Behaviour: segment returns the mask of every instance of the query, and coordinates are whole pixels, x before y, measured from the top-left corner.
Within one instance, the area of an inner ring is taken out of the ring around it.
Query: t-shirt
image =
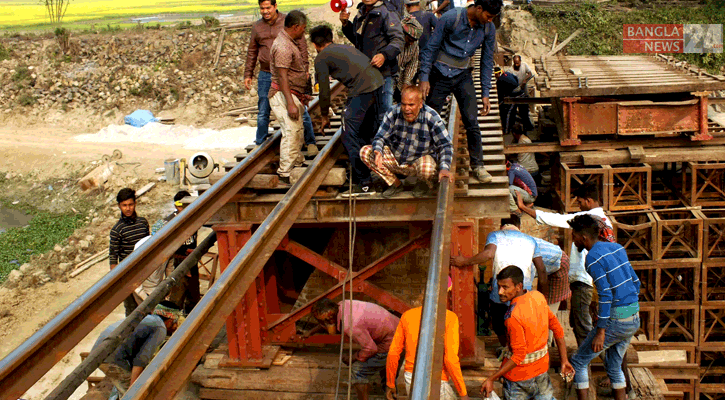
[[[541,257],[546,270],[547,275],[551,274],[559,270],[561,265],[561,260],[563,252],[560,247],[540,238],[533,238],[537,243],[539,247]]]
[[[343,302],[340,302],[337,320],[338,329],[347,335],[352,337],[353,341],[359,344],[363,348],[356,354],[356,359],[364,361],[378,353],[387,353],[394,336],[399,320],[398,318],[377,304],[354,300],[352,302],[352,324],[349,323],[350,316],[349,299]]]
[[[537,291],[530,291],[513,299],[504,319],[504,323],[507,329],[508,345],[512,355],[510,359],[516,363],[516,367],[503,376],[506,380],[516,382],[531,379],[549,371],[549,353],[536,361],[524,364],[526,355],[547,347],[548,335],[549,330],[553,331],[556,338],[564,338],[564,332],[556,317],[549,308],[543,294]]]
[[[513,66],[508,66],[505,70],[512,73],[517,76],[518,84],[520,85],[524,82],[528,74],[535,75],[534,73],[528,65],[528,64],[522,61],[522,62],[518,70],[515,70]]]
[[[599,295],[598,302],[598,315],[597,328],[606,328],[609,322],[611,310],[617,308],[637,303],[640,289],[640,282],[628,259],[625,248],[617,243],[598,241],[589,251],[586,257],[586,271],[591,275]]]
[[[304,60],[299,49],[294,41],[285,30],[282,30],[274,41],[271,48],[270,53],[271,61],[270,66],[272,77],[272,83],[280,86],[281,91],[279,68],[285,68],[289,70],[287,75],[290,89],[300,93],[305,93],[307,90],[307,65]],[[273,86],[268,93],[271,99],[278,91]]]
[[[117,365],[127,371],[131,371],[134,366],[145,368],[150,362],[159,346],[163,343],[167,332],[162,318],[156,315],[147,315],[139,324],[129,337],[127,337],[116,350],[103,361],[106,363],[112,363]],[[122,320],[107,327],[100,335],[94,345],[94,349],[117,328],[124,321]]]
[[[526,169],[530,174],[534,175],[539,171],[539,167],[535,159],[535,153],[518,153],[518,163]],[[525,135],[522,135],[519,140],[517,144],[532,144],[532,140]]]
[[[496,245],[496,249],[493,261],[493,287],[490,294],[490,300],[496,303],[501,303],[498,293],[498,288],[496,276],[503,269],[510,265],[514,265],[520,268],[524,274],[524,288],[530,290],[532,286],[533,277],[531,265],[534,258],[541,256],[537,242],[532,237],[517,230],[499,230],[489,234],[485,245],[492,244]]]

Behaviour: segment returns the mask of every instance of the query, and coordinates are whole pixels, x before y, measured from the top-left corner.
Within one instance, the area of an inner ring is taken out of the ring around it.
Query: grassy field
[[[191,17],[205,15],[250,13],[257,9],[257,1],[203,0],[127,0],[123,1],[107,0],[71,0],[63,22],[67,28],[76,29],[88,26],[92,23],[103,24],[114,24],[129,23],[129,18],[165,15],[187,15]],[[4,0],[3,5],[0,9],[0,30],[41,29],[50,27],[44,6],[37,0]],[[327,3],[328,0],[286,0],[280,6],[282,10],[314,6]]]

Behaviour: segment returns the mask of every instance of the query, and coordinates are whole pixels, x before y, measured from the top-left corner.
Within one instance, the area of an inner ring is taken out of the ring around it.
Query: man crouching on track
[[[537,291],[526,291],[523,286],[524,275],[520,268],[512,265],[506,267],[497,274],[498,292],[501,301],[511,303],[505,317],[508,343],[500,369],[482,384],[481,393],[486,397],[493,390],[493,382],[503,377],[504,398],[508,400],[548,400],[553,399],[553,388],[548,374],[549,364],[548,347],[547,343],[549,330],[553,331],[556,342],[561,358],[561,371],[566,376],[570,376],[575,372],[568,360],[564,338],[564,332],[556,317],[549,308],[543,294]]]
[[[342,332],[363,348],[355,356],[354,361],[349,359],[347,355],[343,354],[342,362],[349,365],[351,361],[353,384],[359,400],[367,400],[370,389],[370,378],[385,371],[387,354],[397,327],[399,319],[379,305],[372,303],[354,300],[346,300],[338,304],[326,298],[324,298],[313,305],[311,313],[330,334]]]
[[[423,95],[419,86],[408,86],[403,89],[401,103],[396,105],[386,113],[381,125],[371,145],[364,146],[360,151],[360,158],[371,170],[379,175],[390,187],[381,194],[386,198],[392,198],[403,190],[402,182],[395,175],[418,176],[418,181],[413,191],[413,196],[420,197],[430,195],[435,185],[436,160],[439,171],[438,180],[446,178],[452,180],[450,170],[453,152],[451,138],[443,122],[437,112],[423,103]]]
[[[347,102],[343,114],[342,142],[348,154],[352,170],[352,191],[345,193],[342,197],[375,194],[369,170],[362,162],[359,154],[362,147],[370,144],[378,128],[378,122],[382,117],[383,76],[377,68],[370,64],[370,59],[360,51],[352,46],[333,43],[333,33],[331,27],[320,25],[311,30],[310,38],[318,53],[314,63],[316,81],[319,85],[319,106],[321,118],[321,130],[329,124],[330,88],[330,76],[342,83],[348,90]]]

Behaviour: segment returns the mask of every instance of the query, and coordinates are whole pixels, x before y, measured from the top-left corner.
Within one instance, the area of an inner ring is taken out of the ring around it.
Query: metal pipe
[[[228,265],[215,284],[196,306],[185,322],[160,351],[130,388],[123,399],[171,399],[176,395],[206,350],[225,323],[226,319],[239,303],[264,266],[313,195],[343,151],[341,141],[342,129],[338,129],[326,146],[322,149],[311,165],[298,181],[292,187]]]
[[[151,312],[166,296],[173,286],[177,285],[182,278],[201,258],[216,242],[216,232],[212,232],[186,257],[164,281],[160,283],[146,299],[98,346],[92,349],[88,357],[84,360],[47,396],[45,400],[67,400],[73,393],[100,365],[105,359],[115,351],[125,338],[132,334],[143,318]]]
[[[443,366],[445,324],[447,295],[447,280],[449,267],[450,249],[454,195],[454,186],[449,180],[445,179],[440,182],[437,200],[436,216],[433,227],[431,242],[431,254],[420,326],[419,340],[417,345],[411,390],[411,400],[432,400],[439,399],[441,382],[440,378]],[[457,113],[459,108],[454,97],[450,106],[448,127],[452,140],[456,140],[458,122]],[[455,156],[450,173],[455,174]]]

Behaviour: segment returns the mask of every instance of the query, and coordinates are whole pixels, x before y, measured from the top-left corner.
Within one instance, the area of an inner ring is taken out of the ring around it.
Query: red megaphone
[[[352,6],[352,4],[353,4],[351,0],[332,0],[330,4],[331,8],[334,12],[339,12],[347,8]]]

